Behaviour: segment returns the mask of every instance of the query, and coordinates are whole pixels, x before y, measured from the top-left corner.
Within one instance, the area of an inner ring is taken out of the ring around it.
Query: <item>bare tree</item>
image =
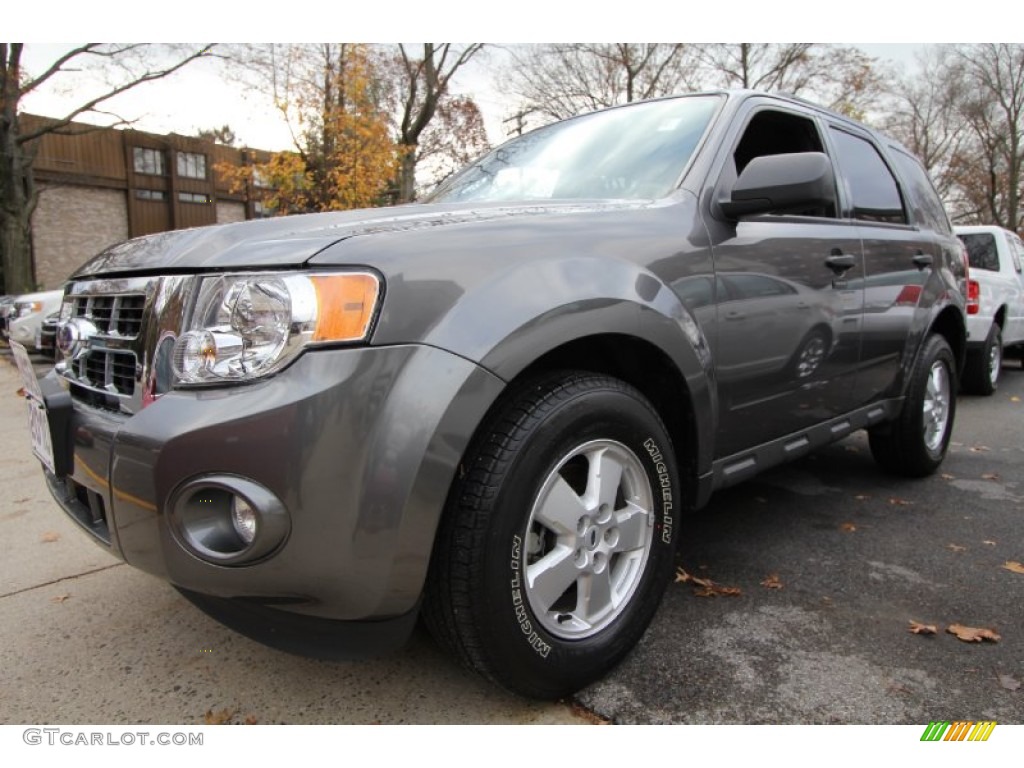
[[[519,97],[520,107],[512,119],[518,119],[518,132],[522,132],[529,116],[536,116],[543,122],[562,119],[594,110],[693,89],[694,80],[690,47],[681,43],[605,43],[595,44],[576,43],[523,46],[512,50],[510,65],[503,77],[505,90]]]
[[[947,203],[952,204],[957,194],[955,170],[962,167],[970,139],[969,127],[961,114],[966,85],[961,69],[957,64],[953,50],[950,46],[936,45],[927,48],[916,56],[916,69],[896,80],[893,85],[891,100],[884,116],[879,122],[884,130],[899,140],[919,158],[935,184],[937,192]]]
[[[403,44],[398,45],[399,76],[398,89],[399,97],[398,140],[402,150],[399,172],[399,202],[410,202],[415,198],[416,166],[421,157],[420,146],[421,140],[448,92],[452,77],[483,49],[481,42],[457,47],[450,43],[423,43],[418,56]]]
[[[27,73],[22,67],[23,43],[0,43],[0,248],[2,252],[3,284],[8,293],[28,292],[34,287],[31,245],[31,218],[37,204],[39,191],[35,183],[33,164],[41,138],[47,134],[72,132],[72,121],[81,116],[103,112],[102,107],[113,97],[146,83],[164,78],[211,51],[212,43],[176,51],[169,59],[155,54],[168,52],[147,44],[85,44],[69,49],[38,74]],[[93,65],[102,66],[110,81],[96,93],[83,97],[80,104],[59,118],[36,124],[30,129],[23,129],[20,117],[20,105],[24,97],[66,74]],[[130,121],[118,118],[116,124],[124,124]]]
[[[965,157],[959,168],[960,191],[977,220],[1017,231],[1021,229],[1022,169],[1024,162],[1024,46],[1017,44],[981,44],[956,47],[955,66],[958,74],[963,78],[964,96],[961,113],[973,137],[972,157]]]
[[[886,77],[871,58],[856,48],[813,43],[725,43],[700,45],[695,49],[702,87],[737,88],[781,92],[813,99],[826,106],[857,118],[864,118],[869,110],[878,104],[885,90]]]

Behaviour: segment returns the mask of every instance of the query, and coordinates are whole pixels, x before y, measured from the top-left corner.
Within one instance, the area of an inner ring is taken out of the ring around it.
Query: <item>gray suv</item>
[[[440,642],[481,674],[524,696],[558,697],[592,682],[620,660],[642,636],[671,577],[681,513],[704,506],[712,492],[865,428],[874,455],[884,469],[910,477],[933,473],[947,453],[965,344],[963,251],[921,166],[905,149],[855,122],[798,100],[749,92],[722,92],[636,103],[550,125],[507,143],[443,184],[423,205],[273,219],[159,234],[113,246],[80,269],[67,285],[58,337],[62,360],[42,384],[43,429],[35,441],[54,497],[98,544],[133,565],[167,580],[201,608],[228,625],[280,649],[335,658],[385,651],[403,643],[420,615]]]

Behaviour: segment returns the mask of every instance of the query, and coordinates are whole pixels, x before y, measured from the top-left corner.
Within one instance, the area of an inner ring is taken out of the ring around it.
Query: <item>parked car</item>
[[[12,309],[9,314],[7,334],[8,338],[32,349],[36,349],[37,335],[45,317],[60,309],[62,298],[64,294],[63,289],[54,291],[38,292],[21,295],[16,298]]]
[[[954,231],[967,248],[970,266],[968,321],[968,354],[963,383],[965,390],[974,394],[991,395],[997,387],[1005,350],[1024,359],[1024,277],[1021,272],[1024,259],[1024,245],[1016,233],[994,226],[957,226]]]
[[[485,677],[529,697],[559,697],[590,683],[623,658],[643,634],[672,575],[682,512],[703,507],[712,493],[864,428],[875,459],[887,471],[916,478],[936,471],[948,450],[966,341],[964,252],[922,167],[902,146],[844,117],[796,99],[750,92],[718,92],[636,103],[549,125],[501,146],[442,185],[423,205],[280,218],[153,235],[113,246],[82,267],[69,282],[57,338],[63,358],[39,386],[35,446],[55,500],[101,547],[166,581],[218,620],[275,647],[316,656],[379,653],[402,645],[421,613],[440,643]],[[885,322],[865,323],[867,285],[883,285]]]
[[[3,339],[7,339],[7,326],[9,314],[13,311],[13,307],[16,296],[8,295],[0,296],[0,335]]]
[[[52,360],[56,359],[57,350],[56,341],[56,335],[60,319],[59,310],[46,316],[41,324],[36,336],[36,351],[40,354]]]

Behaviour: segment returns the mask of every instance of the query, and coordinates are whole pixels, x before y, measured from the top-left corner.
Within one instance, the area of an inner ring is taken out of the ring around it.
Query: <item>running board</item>
[[[901,397],[874,403],[842,416],[727,457],[714,462],[712,468],[713,477],[712,488],[717,490],[731,486],[750,478],[771,467],[788,462],[843,438],[855,431],[873,426],[897,418],[903,401]]]

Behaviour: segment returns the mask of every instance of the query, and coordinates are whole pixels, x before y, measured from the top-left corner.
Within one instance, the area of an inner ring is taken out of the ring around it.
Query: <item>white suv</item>
[[[1024,348],[1024,277],[1022,271],[1024,244],[1015,233],[995,226],[957,226],[954,230],[966,247],[969,255],[970,279],[968,290],[968,357],[963,379],[964,390],[975,394],[990,395],[995,391],[999,378],[1004,349],[1018,347],[1017,352]]]

